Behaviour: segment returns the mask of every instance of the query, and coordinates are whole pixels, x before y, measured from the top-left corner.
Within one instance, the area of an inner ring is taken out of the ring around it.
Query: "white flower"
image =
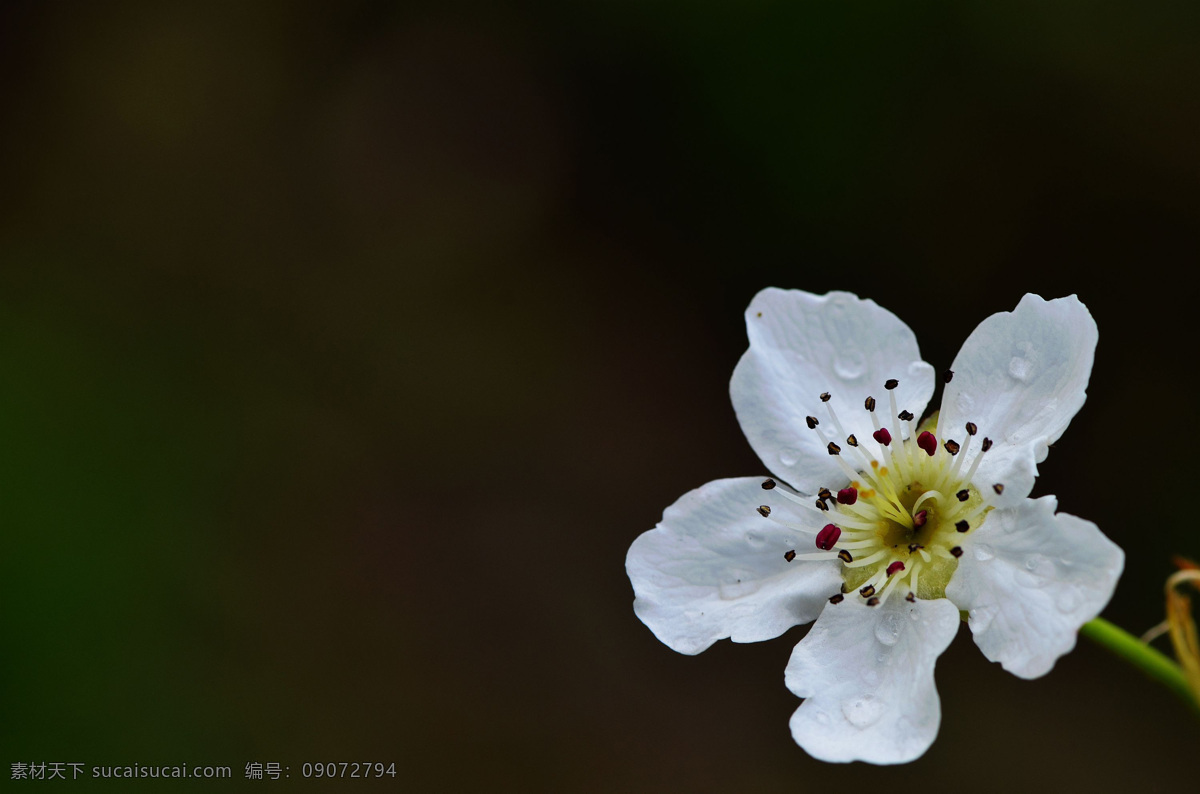
[[[921,359],[913,332],[891,312],[853,295],[767,289],[757,294],[746,313],[750,346],[733,373],[730,396],[752,448],[777,479],[745,478],[717,480],[686,494],[665,511],[661,523],[635,540],[625,562],[635,591],[634,611],[662,642],[681,653],[697,654],[722,637],[746,643],[776,637],[794,625],[817,621],[793,652],[784,677],[790,690],[805,699],[791,719],[792,736],[811,756],[828,761],[908,762],[922,755],[936,736],[941,716],[932,670],[966,612],[975,641],[987,658],[1024,679],[1044,675],[1075,644],[1078,629],[1108,603],[1123,566],[1123,552],[1088,521],[1056,511],[1055,497],[1028,498],[1040,463],[1084,401],[1098,332],[1092,317],[1075,296],[1049,301],[1027,294],[1013,312],[991,315],[970,335],[951,367],[936,425],[915,426],[934,391],[934,369]]]

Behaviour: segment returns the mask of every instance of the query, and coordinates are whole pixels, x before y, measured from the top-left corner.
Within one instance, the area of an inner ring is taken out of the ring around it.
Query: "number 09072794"
[[[302,764],[302,775],[306,778],[377,778],[385,776],[396,777],[395,763],[371,762],[325,762],[309,763]]]

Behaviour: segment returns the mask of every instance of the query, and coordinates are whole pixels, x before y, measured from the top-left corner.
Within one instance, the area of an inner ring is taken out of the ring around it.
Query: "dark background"
[[[598,3],[5,3],[0,24],[0,774],[16,761],[232,765],[226,790],[299,787],[303,761],[395,761],[394,789],[486,791],[824,791],[907,783],[976,791],[1180,791],[1196,781],[1197,722],[1165,691],[1085,642],[1044,678],[1026,683],[985,661],[964,631],[937,665],[944,721],[933,749],[907,768],[821,765],[791,743],[783,668],[803,628],[761,645],[721,643],[694,659],[670,652],[633,616],[624,552],[680,494],[713,478],[765,473],[741,435],[728,399],[728,378],[746,343],[741,311],[762,286],[849,290],[887,306],[914,328],[926,360],[943,369],[978,322],[1028,293],[1081,296],[1102,332],[1087,403],[1044,466],[1035,493],[1057,493],[1061,509],[1092,519],[1128,552],[1126,572],[1106,615],[1137,634],[1158,623],[1172,553],[1200,554],[1192,500],[1200,153],[1200,12],[1194,4],[972,3],[627,2]],[[288,782],[241,782],[248,761],[289,764]]]

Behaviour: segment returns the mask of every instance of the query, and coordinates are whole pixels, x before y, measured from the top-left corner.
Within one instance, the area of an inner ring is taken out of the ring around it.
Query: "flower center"
[[[974,444],[978,429],[973,422],[966,423],[963,443],[947,438],[939,445],[934,422],[927,428],[915,428],[913,413],[897,409],[894,393],[898,380],[886,381],[891,419],[885,427],[876,415],[876,399],[868,397],[864,404],[874,427],[871,437],[879,444],[877,457],[860,444],[855,434],[847,434],[829,402],[830,394],[821,394],[837,439],[844,439],[846,449],[828,436],[818,418],[806,417],[808,427],[820,435],[830,455],[835,456],[846,477],[846,484],[835,493],[822,487],[814,503],[780,488],[776,491],[806,514],[801,522],[783,520],[766,505],[758,507],[762,515],[799,532],[813,535],[817,552],[798,554],[789,550],[785,559],[838,559],[842,562],[843,593],[851,593],[871,606],[880,605],[896,592],[908,600],[942,598],[962,552],[960,539],[981,526],[992,507],[985,492],[972,483],[983,455],[993,446],[988,438]],[[767,479],[762,488],[775,491],[776,481]],[[1004,488],[998,483],[989,489],[998,495]],[[829,600],[836,604],[845,598],[840,593]],[[815,527],[814,513],[825,525]]]

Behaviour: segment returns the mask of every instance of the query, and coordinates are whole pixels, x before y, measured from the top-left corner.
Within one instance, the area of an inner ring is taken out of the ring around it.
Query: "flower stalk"
[[[1150,678],[1164,685],[1183,700],[1200,716],[1200,705],[1193,693],[1183,669],[1169,657],[1105,619],[1098,617],[1082,625],[1081,634],[1136,667]]]

